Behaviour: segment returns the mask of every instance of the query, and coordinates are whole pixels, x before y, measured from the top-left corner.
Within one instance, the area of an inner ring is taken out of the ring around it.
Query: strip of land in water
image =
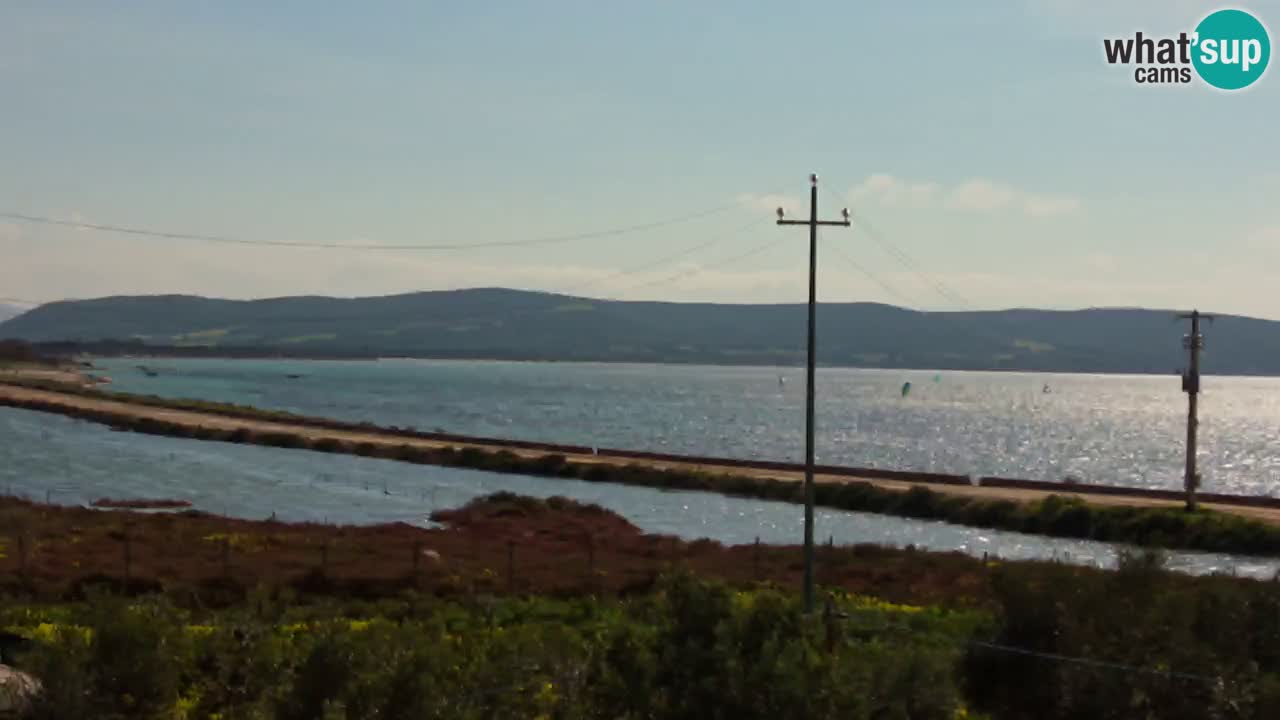
[[[799,502],[802,468],[795,464],[700,458],[614,450],[568,449],[572,446],[473,438],[304,417],[237,406],[126,395],[70,386],[29,386],[0,378],[0,405],[49,412],[102,423],[117,429],[176,437],[244,443],[368,456],[418,463],[684,490],[696,490],[773,500]],[[817,476],[817,504],[833,508],[949,521],[968,525],[1056,536],[1154,545],[1173,548],[1265,555],[1280,554],[1280,500],[1256,497],[1206,496],[1200,513],[1184,513],[1175,493],[1083,485],[985,479],[977,486],[958,476],[823,467]]]

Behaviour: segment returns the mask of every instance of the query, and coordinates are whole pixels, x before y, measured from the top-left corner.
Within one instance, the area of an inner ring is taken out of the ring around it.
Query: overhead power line
[[[1082,655],[1069,655],[979,639],[971,639],[963,643],[975,650],[998,653],[1005,653],[1057,663],[1076,665],[1104,672],[1151,676],[1216,685],[1222,685],[1223,679],[1219,676],[1212,676],[1163,668],[1140,666]],[[887,627],[882,626],[866,630],[886,634],[896,634],[904,637],[917,638],[927,637],[927,631],[907,626],[892,625]]]
[[[587,288],[596,286],[607,281],[636,274],[653,268],[662,266],[717,244],[752,227],[764,223],[758,218],[753,218],[746,223],[714,236],[710,239],[679,251],[644,263],[611,273],[583,283],[565,292],[565,294],[575,294]]]
[[[84,222],[13,212],[0,212],[0,217],[23,222],[153,238],[197,241],[224,244],[310,249],[436,251],[531,246],[626,235],[694,220],[721,213],[742,205],[741,200],[712,208],[649,222],[615,228],[570,234],[512,240],[469,243],[418,244],[361,244],[314,242],[292,242],[252,239],[218,235],[154,230],[130,226]]]
[[[900,264],[947,301],[961,306],[966,309],[973,309],[974,305],[939,279],[924,270],[919,262],[889,240],[866,219],[865,214],[855,209],[851,214],[851,220],[874,242]],[[836,200],[841,200],[833,191],[829,191]]]
[[[752,247],[741,253],[720,260],[709,267],[697,267],[671,275],[619,288],[615,291],[627,291],[669,283],[704,272],[710,269],[722,268],[749,258],[781,243],[780,239],[771,236],[766,242]]]
[[[958,293],[951,289],[944,283],[921,269],[919,263],[897,247],[888,241],[859,213],[853,213],[852,218],[853,222],[867,234],[873,241],[924,282],[931,287],[941,296],[949,301],[970,309],[974,306]]]
[[[828,246],[835,251],[836,255],[858,272],[866,277],[881,288],[889,295],[909,306],[918,304],[910,298],[858,262],[838,244],[832,244]]]

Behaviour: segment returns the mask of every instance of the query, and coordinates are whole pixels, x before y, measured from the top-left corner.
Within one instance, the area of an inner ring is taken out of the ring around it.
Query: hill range
[[[0,322],[2,322],[25,312],[27,308],[5,303],[0,303]]]
[[[45,347],[102,354],[158,354],[224,356],[476,358],[521,360],[793,365],[805,362],[806,307],[802,304],[728,304],[613,301],[507,289],[471,289],[349,299],[309,296],[244,301],[185,296],[126,296],[49,303],[0,323],[0,337],[26,340]],[[861,367],[1173,374],[1185,365],[1184,324],[1175,323],[1174,311],[1112,308],[1065,311],[1018,309],[996,311],[924,312],[875,303],[824,303],[818,309],[818,359],[822,365]],[[1217,374],[1280,375],[1280,322],[1237,316],[1221,316],[1206,328],[1205,372]]]

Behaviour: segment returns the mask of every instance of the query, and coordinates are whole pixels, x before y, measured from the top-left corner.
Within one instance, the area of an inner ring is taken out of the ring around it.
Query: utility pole
[[[784,219],[784,210],[780,206],[777,210],[778,225],[808,225],[810,239],[809,272],[807,363],[804,501],[804,605],[806,613],[812,613],[814,608],[814,504],[815,498],[814,471],[815,342],[816,320],[817,227],[821,225],[850,227],[848,208],[842,209],[842,221],[821,221],[817,219],[818,176],[811,173],[810,216],[806,221]]]
[[[1199,314],[1199,310],[1194,310],[1190,313],[1178,315],[1179,319],[1190,320],[1191,324],[1190,333],[1183,337],[1183,345],[1189,352],[1189,365],[1182,378],[1182,390],[1188,394],[1189,405],[1188,409],[1186,454],[1184,484],[1186,495],[1185,508],[1188,512],[1197,510],[1196,490],[1199,488],[1200,478],[1197,468],[1197,433],[1198,425],[1197,402],[1200,385],[1200,352],[1204,346],[1204,339],[1200,332],[1200,321],[1204,319],[1212,322],[1213,316]]]

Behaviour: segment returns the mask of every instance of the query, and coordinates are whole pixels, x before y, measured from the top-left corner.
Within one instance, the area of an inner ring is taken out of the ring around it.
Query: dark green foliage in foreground
[[[1119,572],[1089,573],[1068,566],[1011,564],[995,574],[992,582],[1000,612],[1000,630],[993,643],[1036,651],[1040,656],[974,647],[965,672],[973,705],[996,710],[995,717],[1030,718],[1160,718],[1164,720],[1199,720],[1203,718],[1280,718],[1280,583],[1244,582],[1222,577],[1192,579],[1163,572],[1148,554],[1123,557]],[[1044,655],[1071,657],[1079,661],[1061,661]]]
[[[976,612],[921,611],[842,597],[838,603],[865,632],[831,635],[821,617],[803,618],[794,599],[774,591],[735,592],[723,586],[673,576],[652,596],[627,602],[511,600],[459,604],[424,598],[362,606],[232,610],[205,617],[184,617],[161,600],[125,601],[100,598],[95,607],[0,612],[0,624],[25,626],[43,643],[22,658],[22,667],[43,679],[47,691],[35,710],[37,718],[277,718],[281,720],[319,720],[323,718],[608,718],[735,719],[794,717],[854,719],[892,717],[951,720],[963,705],[958,682],[966,642],[983,620]],[[53,621],[57,630],[39,632],[38,620]]]
[[[419,595],[373,602],[332,600],[300,605],[264,589],[246,606],[214,612],[176,610],[163,598],[128,600],[97,596],[84,605],[0,608],[0,627],[35,639],[17,664],[45,682],[35,718],[274,718],[289,720],[332,718],[631,718],[670,719],[887,718],[951,720],[955,718],[1270,720],[1280,716],[1280,585],[1221,577],[1195,578],[1162,572],[1151,556],[1132,556],[1114,573],[1046,563],[1014,563],[993,568],[991,606],[985,611],[910,607],[833,592],[834,608],[846,617],[803,616],[794,596],[769,589],[739,590],[681,575],[667,576],[650,595],[619,601],[477,598],[457,603]]]

